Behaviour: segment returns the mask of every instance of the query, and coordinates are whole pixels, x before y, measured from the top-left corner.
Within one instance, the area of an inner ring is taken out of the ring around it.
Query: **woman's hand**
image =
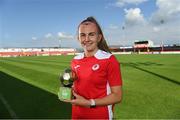
[[[122,100],[122,87],[120,86],[113,86],[115,87],[111,87],[111,91],[112,93],[102,98],[97,99],[99,98],[94,99],[95,102],[97,106],[103,106],[110,105],[118,103]],[[69,100],[62,100],[65,102],[69,102],[74,105],[82,106],[86,107],[90,107],[91,101],[86,99],[82,96],[79,95],[73,91],[73,95],[75,96],[75,99]]]
[[[86,107],[90,107],[91,102],[89,101],[91,100],[88,100],[83,97],[79,95],[73,91],[73,96],[74,94],[75,99],[69,100],[63,100],[64,102],[68,102],[72,104],[72,105],[76,105]]]
[[[91,102],[89,101],[91,100],[88,100],[83,97],[79,95],[73,91],[73,96],[74,94],[75,99],[71,100],[71,103],[74,105],[82,106],[86,107],[90,107]]]

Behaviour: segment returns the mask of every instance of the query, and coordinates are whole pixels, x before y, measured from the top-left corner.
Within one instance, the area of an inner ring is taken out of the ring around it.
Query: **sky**
[[[109,45],[132,46],[135,41],[149,40],[153,41],[155,45],[166,44],[180,44],[180,0],[0,0],[0,48],[7,47],[68,47],[79,48],[80,45],[77,39],[77,28],[80,22],[89,16],[94,16],[101,26],[103,32],[108,44]]]

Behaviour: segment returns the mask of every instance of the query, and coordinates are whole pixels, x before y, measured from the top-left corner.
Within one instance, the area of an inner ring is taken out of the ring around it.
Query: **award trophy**
[[[74,71],[69,68],[67,68],[67,70],[66,68],[62,74],[60,74],[60,78],[59,78],[61,83],[58,94],[58,98],[61,100],[71,100],[73,96],[72,95],[72,88],[71,88],[73,84],[73,81],[77,79],[77,77]]]

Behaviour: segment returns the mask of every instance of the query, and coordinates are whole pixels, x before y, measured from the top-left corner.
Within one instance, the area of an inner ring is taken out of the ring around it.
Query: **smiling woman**
[[[78,27],[78,39],[80,43],[84,50],[84,52],[79,55],[75,56],[71,64],[71,69],[76,72],[78,80],[74,81],[73,94],[76,99],[68,100],[64,102],[70,102],[72,105],[72,119],[113,119],[113,108],[115,104],[120,102],[122,98],[122,89],[121,91],[122,81],[119,63],[116,59],[114,55],[111,54],[105,40],[104,36],[100,27],[96,20],[92,17],[88,17],[88,18],[82,21]]]
[[[88,52],[85,51],[89,49],[93,49],[93,48],[90,48],[86,46],[90,45],[88,46],[92,45],[91,47],[93,47],[94,44],[94,52],[96,52],[98,48],[106,52],[107,52],[111,53],[108,46],[107,45],[107,44],[102,31],[99,24],[97,22],[93,17],[88,17],[88,18],[81,22],[78,28],[79,29],[78,34],[79,32],[78,37],[78,39],[80,42],[86,53],[86,54],[91,52],[90,51]],[[88,48],[86,50],[85,47],[86,47]]]

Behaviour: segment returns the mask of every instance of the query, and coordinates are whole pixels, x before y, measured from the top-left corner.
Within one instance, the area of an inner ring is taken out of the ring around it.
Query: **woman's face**
[[[98,49],[98,43],[100,42],[102,35],[98,33],[98,32],[97,28],[95,24],[90,22],[86,22],[82,24],[79,27],[79,33],[78,38],[82,47],[88,52],[90,52],[94,51]]]

